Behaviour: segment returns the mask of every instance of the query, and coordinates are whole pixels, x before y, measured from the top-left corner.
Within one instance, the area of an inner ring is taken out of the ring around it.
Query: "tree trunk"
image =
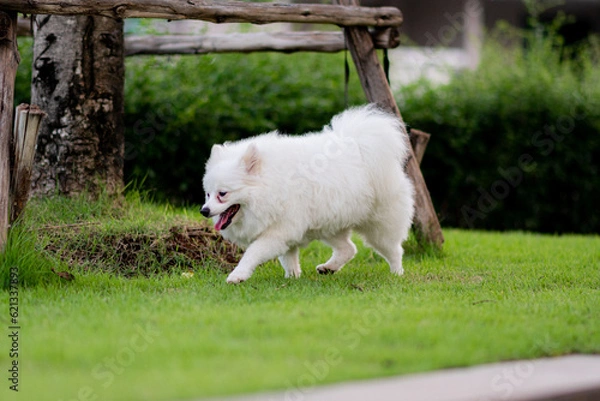
[[[36,16],[32,84],[32,103],[37,105],[48,114],[40,132],[34,170],[32,178],[32,192],[39,195],[60,193],[70,195],[87,191],[94,195],[105,189],[110,193],[119,192],[123,187],[124,130],[123,119],[124,75],[123,21],[105,17],[83,16]]]

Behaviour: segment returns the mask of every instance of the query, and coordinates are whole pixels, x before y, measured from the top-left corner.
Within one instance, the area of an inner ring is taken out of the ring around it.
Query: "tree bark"
[[[123,187],[124,130],[123,117],[124,78],[123,22],[112,18],[91,16],[36,16],[32,75],[32,103],[37,105],[48,114],[40,132],[32,183],[33,194],[42,195],[59,193],[70,195],[87,191],[93,195],[105,189],[108,193],[118,193]]]

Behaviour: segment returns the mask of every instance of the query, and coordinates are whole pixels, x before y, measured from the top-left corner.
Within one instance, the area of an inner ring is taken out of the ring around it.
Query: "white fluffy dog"
[[[213,218],[216,228],[228,240],[247,248],[238,265],[228,277],[227,282],[238,283],[248,279],[257,266],[278,256],[287,277],[300,277],[299,249],[313,240],[321,240],[333,248],[332,258],[317,267],[318,273],[332,273],[341,269],[357,252],[351,238],[352,229],[361,234],[366,242],[385,258],[393,274],[402,275],[403,241],[407,238],[414,211],[414,188],[403,168],[408,156],[408,140],[402,120],[372,105],[347,110],[333,118],[330,126],[325,127],[321,133],[312,133],[301,136],[288,136],[273,132],[236,142],[213,146],[203,182],[207,200],[200,211],[204,216]]]

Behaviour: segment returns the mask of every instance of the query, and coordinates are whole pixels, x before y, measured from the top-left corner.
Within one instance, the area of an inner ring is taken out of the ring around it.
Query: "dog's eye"
[[[223,197],[227,195],[227,192],[223,191],[222,191],[218,193],[219,197]]]

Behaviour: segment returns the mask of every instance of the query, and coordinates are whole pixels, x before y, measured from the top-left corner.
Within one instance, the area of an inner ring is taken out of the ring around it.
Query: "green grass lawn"
[[[155,233],[157,238],[171,226],[202,221],[197,211],[156,206],[132,198],[115,206],[111,201],[58,200],[33,202],[12,243],[0,261],[3,277],[10,266],[18,265],[24,281],[19,290],[19,394],[10,391],[5,377],[12,361],[6,334],[2,336],[0,355],[4,383],[0,392],[2,400],[166,400],[187,399],[280,389],[298,393],[313,385],[418,372],[496,361],[567,354],[600,352],[600,238],[596,236],[550,236],[521,233],[493,233],[447,230],[443,254],[419,251],[414,243],[408,243],[404,277],[391,276],[383,259],[361,245],[356,259],[335,276],[319,276],[313,268],[329,256],[329,249],[316,242],[302,252],[303,276],[296,280],[283,278],[283,271],[274,261],[259,268],[248,282],[235,286],[225,284],[226,273],[214,263],[191,265],[196,273],[190,279],[181,275],[190,268],[189,261],[179,259],[168,272],[128,278],[118,274],[94,271],[94,265],[72,266],[41,249],[65,235],[90,247],[83,239],[98,236],[98,232],[115,234]],[[6,290],[0,301],[0,324],[9,331],[8,294]],[[47,273],[50,266],[75,273],[75,281],[66,281]],[[57,227],[67,225],[63,234],[57,234]]]

